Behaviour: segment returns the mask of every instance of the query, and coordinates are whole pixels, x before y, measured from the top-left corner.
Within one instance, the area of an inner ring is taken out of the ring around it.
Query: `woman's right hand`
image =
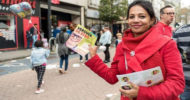
[[[97,48],[97,46],[93,46],[89,45],[89,50],[90,56],[91,58],[95,56],[97,51],[98,46]]]

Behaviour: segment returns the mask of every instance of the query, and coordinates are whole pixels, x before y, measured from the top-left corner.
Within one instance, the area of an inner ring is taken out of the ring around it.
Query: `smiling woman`
[[[155,17],[150,18],[149,14],[148,13],[145,9],[138,5],[137,5],[133,7],[132,7],[129,12],[128,19],[129,26],[131,29],[131,30],[134,34],[133,33],[134,37],[137,37],[141,35],[149,29],[152,24],[153,26],[153,24],[155,21]]]
[[[126,30],[122,39],[122,42],[117,45],[116,52],[112,63],[110,68],[105,64],[103,62],[100,58],[96,53],[98,47],[89,47],[91,57],[85,64],[93,71],[104,79],[111,84],[114,84],[118,82],[117,75],[128,74],[154,68],[158,66],[161,68],[162,74],[164,81],[159,84],[155,84],[154,86],[145,87],[131,82],[126,82],[126,84],[130,84],[132,87],[129,91],[121,88],[119,89],[121,93],[121,100],[179,100],[179,96],[184,90],[185,83],[184,81],[184,77],[180,55],[175,42],[170,38],[161,34],[161,30],[160,30],[154,25],[155,21],[155,16],[152,5],[149,1],[137,0],[130,4],[128,8],[127,17],[130,29]],[[150,79],[145,81],[148,85],[152,82]],[[134,80],[141,77],[137,76]]]

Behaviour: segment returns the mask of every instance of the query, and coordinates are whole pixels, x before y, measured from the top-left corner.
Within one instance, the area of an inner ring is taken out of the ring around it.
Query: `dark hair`
[[[36,23],[33,25],[38,25]]]
[[[160,14],[164,14],[164,9],[169,8],[174,8],[170,5],[166,5],[166,6],[160,9]]]
[[[39,47],[43,47],[43,41],[39,40],[37,40],[34,45],[36,45],[34,46],[38,48]]]
[[[138,5],[145,9],[148,13],[151,19],[155,19],[156,18],[155,15],[154,10],[152,6],[152,3],[148,1],[142,1],[144,0],[140,1],[142,0],[138,0],[133,2],[129,5],[127,13],[127,20],[129,17],[129,12],[132,7]]]
[[[62,32],[66,32],[67,28],[66,27],[62,27],[61,30]]]
[[[65,38],[65,34],[69,34],[67,33],[66,32],[66,27],[62,27],[61,29],[61,33],[59,33],[59,37],[58,38],[60,39],[58,39],[61,44],[62,42],[62,44],[66,42]]]

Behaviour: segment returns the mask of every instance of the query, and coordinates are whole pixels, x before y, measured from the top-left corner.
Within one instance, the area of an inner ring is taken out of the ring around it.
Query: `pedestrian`
[[[41,28],[40,30],[40,38],[41,40],[44,39],[45,32],[44,34],[44,32]]]
[[[166,6],[160,9],[160,20],[157,24],[157,26],[161,31],[162,29],[162,34],[166,35],[170,37],[172,37],[172,27],[168,26],[174,21],[175,15],[175,11],[173,7],[169,5]]]
[[[117,37],[115,45],[116,43],[116,48],[117,46],[122,40],[122,35],[119,31],[116,35]]]
[[[54,27],[53,32],[53,36],[55,39],[57,35],[61,32],[60,27],[56,26],[57,27]]]
[[[35,42],[38,40],[38,30],[36,22],[30,29],[30,33],[32,34],[32,41],[33,41],[32,46],[34,49],[35,45],[34,47]]]
[[[164,80],[159,83],[149,87],[139,86],[133,83],[129,82],[129,84],[133,87],[129,90],[125,90],[121,88],[119,89],[121,93],[121,100],[179,100],[179,96],[184,90],[185,84],[181,58],[180,59],[180,54],[177,48],[175,41],[168,37],[160,33],[163,32],[154,26],[156,17],[151,3],[148,1],[140,0],[142,1],[138,0],[133,2],[129,5],[127,13],[127,17],[128,23],[130,28],[125,32],[121,43],[119,43],[116,49],[116,52],[110,67],[103,63],[99,56],[96,54],[97,48],[96,46],[92,47],[91,45],[89,48],[91,58],[84,64],[87,66],[93,71],[101,77],[111,84],[115,84],[118,80],[116,76],[117,75],[127,74],[157,67],[160,66]]]
[[[37,85],[37,90],[34,92],[37,94],[44,92],[44,89],[41,89],[41,86],[43,82],[44,84],[43,77],[46,69],[47,61],[47,57],[49,56],[50,52],[48,48],[43,48],[43,42],[41,40],[37,40],[34,45],[35,45],[36,48],[33,48],[32,52],[31,53],[31,59],[32,69],[36,71],[37,75],[38,84]]]
[[[85,60],[83,60],[83,56],[80,55],[80,61],[81,63]],[[85,55],[85,59],[87,62],[88,58],[88,54]]]
[[[30,44],[32,40],[32,33],[31,35],[30,30],[29,30],[27,31],[26,32],[27,45],[27,49],[31,48],[30,47]]]
[[[104,32],[105,33],[101,34],[100,41],[99,39],[100,44],[106,47],[106,50],[104,51],[105,57],[104,63],[106,63],[110,62],[110,55],[109,48],[111,44],[111,41],[112,35],[110,31],[108,26],[106,26],[103,28]]]
[[[69,55],[70,51],[69,53],[69,48],[65,46],[67,45],[65,44],[69,37],[69,35],[66,31],[66,27],[64,27],[61,29],[61,33],[56,36],[56,42],[58,45],[58,54],[60,59],[59,68],[59,73],[61,74],[66,73],[66,72],[68,68],[69,59]],[[65,61],[65,65],[64,72],[62,68],[63,65],[63,61]]]

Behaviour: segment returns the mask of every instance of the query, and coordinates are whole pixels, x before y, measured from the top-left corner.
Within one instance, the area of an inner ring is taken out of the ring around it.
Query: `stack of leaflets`
[[[89,54],[89,49],[88,45],[94,46],[97,39],[97,36],[89,30],[84,27],[80,25],[77,25],[77,26],[73,32],[72,33],[68,40],[66,42],[66,46],[68,47],[82,56],[85,56],[88,52]]]
[[[158,84],[164,80],[163,77],[161,69],[158,65],[157,67],[141,71],[128,74],[118,75],[117,76],[118,79],[120,83],[122,88],[127,90],[132,88],[128,83],[129,81],[139,86],[143,86],[147,87],[152,86],[156,84]]]

